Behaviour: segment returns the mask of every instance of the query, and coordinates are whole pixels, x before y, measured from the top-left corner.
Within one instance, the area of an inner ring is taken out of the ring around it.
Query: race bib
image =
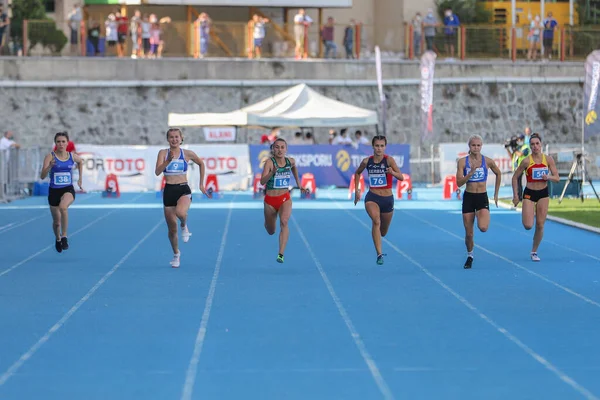
[[[369,175],[369,186],[373,188],[384,187],[388,186],[387,185],[387,179],[385,174],[373,174]]]
[[[176,159],[178,160],[172,160],[168,165],[166,169],[166,172],[170,173],[177,172],[182,172],[184,168],[184,161],[180,159]]]
[[[470,179],[470,181],[479,181],[483,180],[484,176],[484,169],[480,167],[475,170],[475,172]],[[471,170],[470,169],[466,172],[469,173],[470,173]]]
[[[536,180],[543,180],[543,176],[548,174],[548,168],[544,168],[533,168],[532,171],[532,178]]]
[[[290,175],[289,171],[284,171],[286,172],[277,172],[274,177],[274,183],[273,188],[276,189],[281,189],[288,188],[290,183]]]
[[[54,173],[53,180],[54,178],[54,185],[66,186],[71,184],[72,182],[71,177],[71,173],[67,172],[56,172],[58,173]]]

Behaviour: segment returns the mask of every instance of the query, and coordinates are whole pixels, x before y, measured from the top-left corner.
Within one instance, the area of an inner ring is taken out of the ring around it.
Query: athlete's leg
[[[50,209],[52,217],[53,223],[52,221],[52,226],[55,237],[58,242],[61,238],[60,234],[61,222],[61,214],[60,210],[58,206],[50,206]]]
[[[273,235],[276,231],[277,213],[276,209],[265,202],[264,205],[264,220],[265,218],[264,226],[266,230],[269,235]]]
[[[381,223],[381,218],[380,209],[378,204],[372,201],[367,201],[369,202],[365,202],[365,207],[368,214],[372,220],[372,237],[376,251],[378,256],[382,254]]]
[[[176,216],[179,220],[182,231],[182,238],[184,242],[188,242],[191,235],[187,226],[187,221],[188,211],[191,203],[191,199],[189,195],[184,195],[179,198],[177,204],[175,208],[175,212]]]
[[[527,199],[523,199],[522,208],[522,223],[525,229],[528,230],[532,229],[534,222],[534,213],[535,203]]]
[[[462,214],[465,231],[465,243],[467,251],[470,255],[473,251],[474,245],[474,228],[475,212],[465,213]]]
[[[535,231],[533,241],[532,253],[537,253],[537,250],[542,240],[544,232],[544,227],[547,215],[549,203],[549,197],[544,197],[546,198],[539,199],[536,205],[536,218]]]
[[[176,211],[176,207],[164,207],[164,212],[165,218],[168,228],[168,235],[171,246],[174,254],[179,254],[178,241],[177,218]]]
[[[380,219],[381,223],[380,230],[381,237],[385,237],[389,229],[393,216],[393,211],[386,213],[381,213],[380,211]]]
[[[490,214],[489,209],[484,208],[477,211],[476,212],[477,224],[478,228],[481,232],[485,232],[488,230],[490,221]]]
[[[70,193],[65,193],[62,197],[58,208],[59,208],[61,216],[61,237],[67,237],[68,225],[68,207],[73,203],[74,199],[73,195]]]
[[[291,216],[292,208],[292,200],[283,203],[279,210],[280,231],[279,240],[279,254],[283,256],[288,241],[289,235],[289,228],[288,223]]]

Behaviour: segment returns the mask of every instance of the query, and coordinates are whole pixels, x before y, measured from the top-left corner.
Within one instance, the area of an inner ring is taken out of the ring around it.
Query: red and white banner
[[[439,143],[440,159],[440,174],[442,182],[447,175],[456,175],[457,169],[457,160],[468,155],[468,147],[466,143]],[[502,173],[502,185],[511,185],[512,175],[511,160],[506,150],[502,144],[489,144],[483,143],[481,154],[487,157],[492,158]],[[495,185],[495,174],[490,170],[488,176],[487,185],[491,186]]]
[[[163,176],[156,176],[154,172],[156,165],[158,152],[167,146],[113,146],[78,144],[78,153],[83,159],[83,186],[86,191],[100,191],[104,190],[107,174],[116,174],[121,192],[135,192],[160,190]],[[248,188],[251,170],[248,145],[239,144],[237,145],[186,145],[181,147],[194,151],[204,162],[206,167],[205,176],[209,174],[215,174],[218,178],[220,190],[244,190]],[[199,191],[199,176],[198,166],[191,161],[188,168],[188,181],[193,192]]]
[[[222,141],[235,142],[236,136],[236,127],[204,127],[203,129],[206,141],[210,142],[217,141]]]

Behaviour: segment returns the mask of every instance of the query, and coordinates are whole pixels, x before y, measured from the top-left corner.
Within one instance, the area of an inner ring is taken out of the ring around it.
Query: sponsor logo
[[[337,168],[344,172],[348,170],[351,164],[351,161],[350,156],[348,152],[344,150],[341,150],[337,152],[336,157],[336,162]]]

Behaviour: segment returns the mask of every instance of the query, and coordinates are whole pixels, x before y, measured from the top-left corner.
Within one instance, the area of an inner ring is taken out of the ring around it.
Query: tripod
[[[582,203],[584,200],[583,190],[582,186],[583,184],[582,173],[584,174],[593,190],[595,195],[600,203],[600,198],[594,187],[589,175],[585,169],[582,159],[584,154],[580,153],[576,154],[576,158],[574,161],[560,197],[558,203],[560,204],[562,201],[569,184],[571,183],[574,174],[576,173],[578,178],[579,193]]]

